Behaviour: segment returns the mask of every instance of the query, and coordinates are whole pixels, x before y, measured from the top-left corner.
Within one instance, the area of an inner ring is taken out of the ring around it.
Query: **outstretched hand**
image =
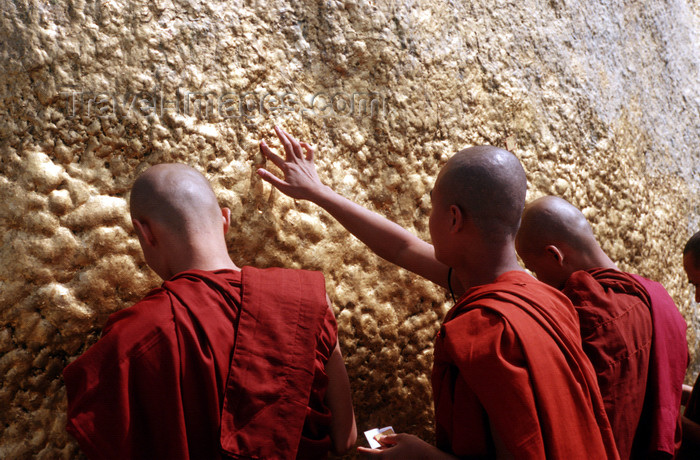
[[[331,215],[344,227],[364,243],[379,256],[442,286],[449,287],[448,276],[449,268],[435,258],[434,247],[391,221],[338,194],[320,181],[313,162],[314,152],[313,148],[307,144],[299,141],[278,127],[274,129],[285,150],[285,159],[272,152],[264,140],[259,143],[262,154],[280,168],[284,175],[282,179],[262,168],[257,170],[257,174],[285,194],[296,199],[306,199],[320,206]],[[458,296],[465,291],[460,283],[453,285]]]
[[[312,200],[320,193],[324,186],[319,179],[313,162],[314,150],[310,145],[304,142],[300,142],[280,128],[275,125],[275,131],[285,150],[285,155],[284,159],[272,152],[264,140],[259,143],[262,154],[281,169],[284,175],[284,179],[279,178],[264,168],[259,168],[256,173],[263,179],[271,184],[285,194],[293,198]]]

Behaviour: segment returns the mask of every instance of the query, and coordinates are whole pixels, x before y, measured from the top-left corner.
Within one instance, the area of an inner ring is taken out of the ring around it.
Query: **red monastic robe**
[[[180,273],[131,307],[111,315],[100,340],[64,370],[68,399],[68,430],[77,440],[89,458],[123,459],[324,458],[330,447],[329,427],[331,414],[323,402],[327,385],[325,365],[337,341],[336,321],[328,310],[322,273],[297,270],[271,269],[261,270],[245,266],[241,272],[223,270],[212,272],[194,270]]]
[[[631,276],[645,288],[651,300],[651,314],[653,326],[653,335],[644,412],[637,433],[634,450],[639,458],[673,458],[679,447],[681,440],[681,422],[680,405],[682,394],[682,387],[689,359],[686,335],[687,325],[670,295],[660,283],[632,274]]]
[[[616,270],[598,268],[573,273],[566,283],[563,292],[571,301],[578,312],[583,348],[593,365],[620,456],[624,459],[630,458],[637,429],[640,423],[644,406],[652,342],[652,323],[649,297],[645,289],[628,274]],[[651,420],[643,420],[646,426]]]
[[[525,272],[513,271],[500,275],[495,282],[468,290],[448,313],[436,338],[432,379],[435,407],[437,447],[461,457],[495,455],[492,428],[511,454],[520,459],[619,459],[592,366],[582,349],[577,316],[569,300],[560,292],[536,280]]]

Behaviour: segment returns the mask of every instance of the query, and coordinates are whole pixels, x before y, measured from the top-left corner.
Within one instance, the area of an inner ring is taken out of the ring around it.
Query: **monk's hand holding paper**
[[[415,436],[409,434],[402,433],[398,434],[382,436],[376,440],[384,446],[380,449],[372,449],[361,447],[357,449],[360,454],[361,458],[367,459],[404,460],[423,460],[427,459],[436,460],[452,460],[458,458],[443,451]]]
[[[272,152],[264,140],[259,143],[262,154],[281,169],[284,174],[284,179],[279,178],[264,168],[257,169],[257,174],[285,194],[296,199],[313,200],[324,187],[318,176],[313,162],[314,150],[309,144],[299,141],[279,127],[275,126],[275,131],[285,150],[285,155],[284,159]]]

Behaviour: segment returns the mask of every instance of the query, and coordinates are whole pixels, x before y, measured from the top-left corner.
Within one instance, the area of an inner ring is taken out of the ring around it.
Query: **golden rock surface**
[[[159,281],[144,262],[128,216],[128,190],[134,178],[150,164],[183,161],[201,170],[212,182],[222,204],[233,209],[234,224],[228,238],[232,257],[239,265],[278,266],[323,270],[338,319],[341,341],[351,379],[360,430],[386,425],[432,439],[430,376],[433,338],[450,303],[444,291],[377,258],[314,204],[294,201],[272,191],[253,174],[263,161],[256,144],[263,136],[272,144],[274,123],[318,146],[317,162],[320,178],[340,192],[428,239],[429,191],[440,167],[452,153],[468,145],[491,144],[509,148],[523,161],[530,183],[529,198],[557,193],[585,211],[606,251],[622,268],[658,280],[667,286],[689,323],[688,337],[693,359],[687,382],[697,374],[700,319],[681,265],[681,250],[688,236],[700,228],[698,199],[700,188],[700,5],[697,0],[622,4],[611,2],[391,1],[325,0],[321,2],[184,0],[4,0],[0,5],[0,422],[0,458],[75,458],[79,448],[65,432],[65,394],[61,369],[95,342],[109,314],[134,303]]]

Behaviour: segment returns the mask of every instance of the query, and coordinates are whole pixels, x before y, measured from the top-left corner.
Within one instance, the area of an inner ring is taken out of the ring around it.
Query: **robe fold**
[[[447,314],[436,339],[432,380],[435,407],[436,435],[438,447],[459,457],[493,457],[496,453],[494,438],[499,439],[511,455],[520,459],[619,459],[591,363],[582,350],[577,315],[569,300],[560,292],[536,280],[525,272],[511,271],[501,275],[493,283],[469,289]]]
[[[103,331],[102,338],[64,370],[68,401],[67,429],[77,440],[89,458],[123,459],[324,458],[331,446],[329,434],[330,414],[323,401],[328,382],[324,367],[338,340],[335,320],[327,305],[323,275],[317,272],[243,267],[242,271],[221,270],[214,272],[192,270],[178,274],[133,306],[111,315]]]
[[[651,424],[649,417],[642,418],[646,393],[653,333],[650,299],[645,289],[630,275],[617,270],[597,268],[573,273],[567,281],[562,291],[572,302],[578,314],[584,351],[594,367],[607,414],[621,458],[626,459],[630,458],[638,426]]]
[[[638,458],[660,457],[673,458],[679,447],[681,439],[681,423],[680,404],[682,396],[682,387],[689,359],[686,335],[687,325],[670,295],[660,283],[632,274],[631,276],[644,287],[650,297],[653,334],[645,408],[635,444],[635,450]]]

